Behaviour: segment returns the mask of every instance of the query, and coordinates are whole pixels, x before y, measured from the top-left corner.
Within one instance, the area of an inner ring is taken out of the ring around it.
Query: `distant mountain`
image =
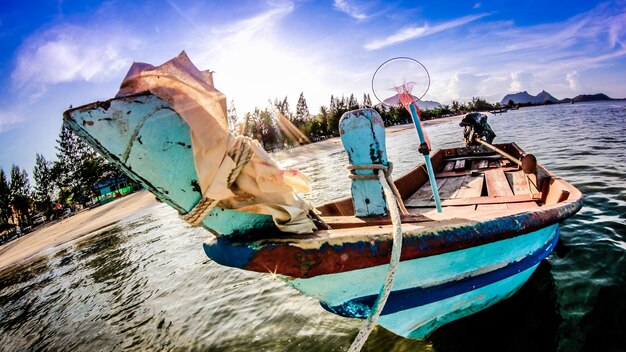
[[[579,95],[572,99],[570,100],[576,103],[577,102],[599,101],[615,100],[605,95],[607,94],[597,93],[599,94],[587,95]]]
[[[530,103],[535,101],[535,96],[530,95],[527,91],[517,93],[513,94],[508,94],[501,100],[500,104],[502,105],[506,105],[511,101],[516,104],[523,103]]]
[[[417,105],[420,110],[430,110],[435,109],[442,108],[442,105],[440,103],[433,101],[423,101],[418,99],[417,97],[413,96],[413,98],[415,101]],[[400,98],[399,94],[397,94],[389,98],[385,99],[383,103],[389,105],[400,105]]]
[[[549,93],[544,90],[543,90],[535,97],[537,100],[537,102],[542,103],[548,101],[553,102],[557,102],[560,101]]]
[[[601,93],[590,95],[585,94],[576,96],[575,98],[567,98],[560,100],[556,98],[544,90],[535,96],[531,95],[526,91],[513,94],[507,94],[500,103],[502,105],[507,105],[509,101],[513,101],[514,104],[542,104],[548,102],[557,103],[561,103],[599,101],[604,101],[617,100],[612,98],[611,98],[605,94]]]
[[[521,92],[513,94],[508,94],[501,100],[500,105],[507,105],[511,100],[515,104],[523,104],[532,103],[536,104],[539,103],[543,103],[547,101],[554,102],[558,102],[559,100],[543,89],[540,93],[535,96],[531,95],[526,91]]]
[[[442,108],[442,106],[439,102],[433,101],[426,101],[418,100],[420,101],[416,101],[417,105],[418,106],[420,110],[427,110],[438,109]]]

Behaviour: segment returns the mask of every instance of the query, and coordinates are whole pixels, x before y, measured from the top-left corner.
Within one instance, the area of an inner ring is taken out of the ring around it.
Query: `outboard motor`
[[[464,128],[464,139],[467,146],[478,145],[480,144],[474,140],[477,138],[481,138],[487,142],[491,144],[496,135],[489,125],[487,121],[487,115],[475,112],[473,112],[465,115],[465,116],[459,125]]]

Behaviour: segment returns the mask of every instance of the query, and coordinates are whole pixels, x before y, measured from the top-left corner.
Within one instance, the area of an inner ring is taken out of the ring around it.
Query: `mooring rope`
[[[386,183],[391,189],[395,197],[394,200],[398,205],[403,215],[407,215],[409,214],[403,203],[401,196],[393,181],[391,177],[391,173],[393,169],[393,165],[391,162],[387,162],[389,166],[385,166],[381,164],[370,164],[350,165],[346,167],[350,172],[349,176],[348,174],[349,179],[356,180],[367,180],[378,179],[377,174],[365,175],[360,175],[353,172],[359,170],[380,170],[384,172]]]
[[[252,156],[252,151],[250,145],[252,141],[250,138],[242,136],[237,136],[233,145],[227,152],[227,155],[235,162],[235,166],[231,171],[227,180],[227,188],[231,186],[240,174],[244,166],[248,163]],[[202,221],[208,214],[220,201],[203,196],[201,200],[188,212],[185,214],[181,215],[181,218],[192,226],[199,226]]]
[[[391,257],[386,277],[384,283],[367,319],[363,323],[355,339],[349,349],[349,352],[356,352],[360,351],[377,322],[378,318],[383,310],[392,288],[400,258],[402,246],[402,235],[401,220],[398,205],[402,203],[401,198],[393,192],[390,186],[393,182],[387,182],[390,178],[386,173],[383,168],[376,167],[378,179],[383,188],[391,220],[394,227]]]

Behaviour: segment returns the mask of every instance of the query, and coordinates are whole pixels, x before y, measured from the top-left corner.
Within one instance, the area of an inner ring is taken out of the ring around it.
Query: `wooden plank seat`
[[[489,167],[489,160],[487,159],[478,159],[480,160],[476,160],[472,161],[472,164],[471,169],[473,170],[477,170],[484,169]]]
[[[389,217],[366,217],[344,216],[321,216],[322,220],[333,229],[351,228],[355,227],[374,226],[379,226],[390,225],[392,223]],[[401,215],[401,219],[402,223],[412,223],[428,221],[432,221],[432,219],[423,215],[417,214],[411,214],[407,215]]]
[[[481,197],[484,180],[484,175],[481,174],[477,176],[465,176],[463,183],[456,194],[455,198],[472,198]]]
[[[405,207],[415,206],[419,206],[418,204],[425,201],[434,204],[433,195],[430,181],[427,181],[423,186],[409,198],[404,201]],[[437,178],[437,186],[439,190],[445,183],[448,180],[444,178]]]
[[[444,171],[439,173],[436,173],[436,177],[437,179],[450,177],[455,177],[467,175],[471,175],[473,174],[473,170],[460,170],[456,171],[450,171],[448,172]],[[512,166],[508,167],[502,167],[498,168],[504,172],[511,172],[519,170],[520,169],[516,166],[514,167]],[[490,169],[483,169],[485,170],[480,170],[481,173],[484,172],[488,171]]]
[[[492,170],[485,170],[485,179],[488,195],[496,197],[501,196],[510,196],[514,195],[506,176],[502,169],[496,169]]]
[[[491,204],[508,203],[535,202],[540,200],[540,196],[536,198],[530,195],[511,195],[509,196],[487,196],[468,198],[459,198],[442,200],[442,206],[457,206],[472,205]],[[419,205],[408,205],[405,203],[406,208],[427,207],[434,207],[435,205],[434,201],[429,202],[424,202],[416,203]]]
[[[530,186],[527,178],[525,173],[521,170],[514,172],[509,172],[505,173],[508,181],[511,186],[514,195],[525,194],[531,194]]]
[[[506,204],[524,203],[527,208],[533,208],[538,206],[537,201],[541,200],[541,194],[535,189],[533,190],[527,176],[516,167],[500,167],[492,169],[487,169],[479,173],[465,172],[459,173],[455,171],[447,172],[447,177],[437,178],[439,193],[443,206],[464,206],[475,205],[479,210],[504,209],[523,209],[517,206],[510,206]],[[407,208],[429,208],[435,206],[430,183],[426,182],[421,188],[403,202]],[[476,160],[479,165],[489,161]],[[487,191],[486,196],[483,192],[484,187]]]

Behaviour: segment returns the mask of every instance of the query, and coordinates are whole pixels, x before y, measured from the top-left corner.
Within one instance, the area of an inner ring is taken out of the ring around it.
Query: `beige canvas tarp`
[[[235,137],[229,133],[226,111],[226,97],[214,87],[212,72],[197,70],[184,51],[179,56],[157,67],[143,63],[134,63],[121,85],[117,97],[148,91],[173,105],[176,111],[190,127],[195,166],[203,196],[215,200],[220,200],[218,206],[235,210],[271,215],[275,223],[282,231],[296,233],[310,233],[316,228],[308,216],[311,206],[296,195],[294,191],[305,192],[309,190],[307,177],[294,170],[282,170],[255,140],[251,145],[253,154],[231,187],[227,187],[227,179],[235,165],[235,161],[227,154],[230,148],[236,147]]]

